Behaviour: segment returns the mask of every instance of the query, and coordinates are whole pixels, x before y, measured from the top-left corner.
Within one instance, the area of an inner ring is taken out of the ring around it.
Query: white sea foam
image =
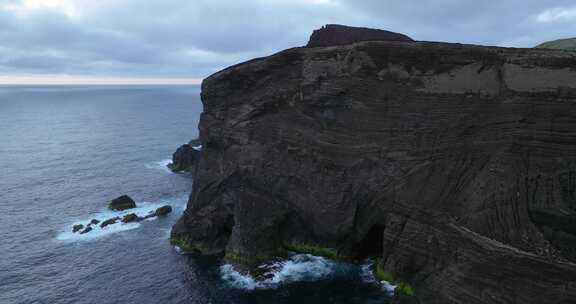
[[[367,259],[361,266],[361,270],[360,275],[364,283],[379,284],[389,295],[393,295],[395,290],[397,286],[392,284],[391,283],[386,281],[382,281],[378,282],[375,277],[373,271],[374,263],[371,259]]]
[[[315,281],[329,276],[335,269],[335,263],[322,257],[315,256],[308,254],[294,254],[286,261],[278,262],[273,264],[271,268],[272,270],[271,274],[273,275],[270,281],[274,284],[278,284],[286,282],[303,281]]]
[[[117,223],[101,228],[97,225],[92,225],[93,230],[89,232],[84,234],[74,233],[70,231],[61,232],[57,237],[58,240],[68,242],[85,241],[89,241],[94,240],[116,233],[120,232],[134,229],[139,227],[141,225],[138,223]],[[89,222],[89,220],[83,223]]]
[[[248,290],[261,289],[274,289],[281,285],[299,281],[316,281],[328,277],[335,272],[336,263],[330,260],[320,257],[307,254],[292,254],[289,259],[259,266],[259,268],[265,271],[261,279],[256,279],[249,275],[242,274],[235,270],[232,265],[226,264],[220,267],[222,278],[230,287]]]
[[[260,284],[251,276],[246,274],[246,275],[242,274],[235,270],[233,266],[229,264],[225,264],[220,267],[221,276],[224,281],[232,287],[235,288],[249,290],[253,290],[257,288]]]
[[[373,262],[371,259],[367,259],[360,267],[361,267],[360,275],[362,279],[363,282],[368,283],[373,283],[377,282],[372,269],[373,269]]]
[[[109,225],[103,228],[100,227],[101,222],[106,220],[111,218],[118,217],[122,218],[124,216],[131,213],[136,213],[139,217],[143,217],[153,212],[158,208],[167,204],[172,206],[175,210],[179,211],[185,207],[185,198],[178,198],[178,199],[156,202],[157,203],[145,202],[137,203],[138,207],[121,211],[116,211],[105,209],[99,212],[95,213],[91,216],[83,219],[77,220],[64,227],[62,232],[57,235],[57,239],[61,241],[72,242],[94,240],[119,232],[135,229],[141,226],[141,223],[123,223],[120,221],[114,224]],[[72,230],[73,225],[82,224],[86,227],[87,225],[93,219],[100,221],[100,223],[96,225],[91,225],[92,231],[81,235],[79,232],[73,233]],[[153,217],[146,220],[156,220],[158,217]]]
[[[381,281],[380,283],[382,287],[389,295],[393,295],[397,286],[398,285],[394,285],[386,281]]]
[[[166,166],[172,162],[172,160],[170,159],[165,159],[163,160],[157,161],[146,164],[145,165],[146,168],[150,169],[161,170],[166,172],[171,173],[171,170]]]
[[[198,146],[193,146],[192,148],[198,151],[201,151],[202,149],[202,145],[196,145]]]

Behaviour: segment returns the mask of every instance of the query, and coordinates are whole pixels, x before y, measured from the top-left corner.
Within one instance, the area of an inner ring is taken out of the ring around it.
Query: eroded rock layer
[[[188,250],[207,254],[224,253],[228,259],[248,266],[270,257],[287,248],[313,248],[344,258],[357,259],[371,256],[377,259],[379,271],[409,285],[416,302],[431,303],[576,303],[576,148],[576,58],[569,53],[543,50],[495,48],[456,44],[413,42],[363,42],[345,46],[291,49],[225,69],[207,78],[202,85],[203,112],[199,127],[204,146],[195,174],[194,188],[185,213],[172,230],[172,241]]]

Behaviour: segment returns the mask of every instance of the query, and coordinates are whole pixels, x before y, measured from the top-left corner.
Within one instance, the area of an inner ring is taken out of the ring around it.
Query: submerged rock
[[[137,221],[141,220],[138,216],[138,215],[134,213],[131,213],[126,215],[122,218],[122,222],[124,223],[128,223]]]
[[[127,195],[123,195],[121,196],[112,200],[109,205],[109,209],[120,211],[133,208],[136,208],[136,204],[134,200],[128,196]]]
[[[90,222],[90,224],[95,225],[97,225],[101,222],[100,221],[96,219],[92,219]]]
[[[78,225],[74,225],[73,228],[73,233],[77,233],[76,232],[81,230],[85,227],[84,226],[83,224],[76,224]]]
[[[170,205],[167,205],[160,207],[156,209],[155,214],[157,216],[165,216],[171,212],[172,212],[172,207]]]
[[[80,234],[84,234],[89,232],[93,230],[94,229],[90,226],[87,226],[84,230],[80,232]]]
[[[170,241],[184,250],[210,254],[225,254],[229,262],[251,264],[271,258],[294,243],[300,249],[335,254],[338,258],[378,260],[379,272],[421,303],[481,304],[490,303],[572,303],[576,297],[576,198],[576,59],[571,53],[534,49],[500,48],[447,43],[370,41],[332,47],[294,48],[227,68],[203,80],[201,97],[205,108],[199,124],[200,137],[206,142],[194,173],[193,191],[186,211],[173,228]]]
[[[119,217],[115,217],[104,221],[100,224],[100,227],[103,228],[109,225],[115,224],[119,219],[120,221],[120,218]]]

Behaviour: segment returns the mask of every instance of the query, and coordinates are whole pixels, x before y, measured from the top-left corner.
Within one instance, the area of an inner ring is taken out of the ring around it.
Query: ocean
[[[301,254],[293,254],[285,260],[275,261],[269,265],[270,273],[264,281],[240,274],[217,257],[197,257],[181,254],[169,242],[170,229],[184,210],[193,182],[191,175],[170,173],[166,166],[176,148],[197,136],[197,125],[202,108],[199,86],[1,86],[0,94],[0,304],[47,303],[54,304],[75,303],[142,303],[255,304],[274,303],[350,303],[367,304],[388,302],[390,288],[375,281],[370,270],[370,261],[357,265]],[[116,224],[84,234],[72,233],[72,225],[96,219],[101,220],[127,213],[109,211],[106,206],[110,200],[124,194],[131,196],[138,204],[137,213],[144,214],[162,205],[171,205],[174,210],[168,217],[127,224]]]

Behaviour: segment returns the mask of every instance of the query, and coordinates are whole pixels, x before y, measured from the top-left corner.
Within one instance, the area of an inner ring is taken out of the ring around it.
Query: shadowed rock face
[[[184,171],[193,172],[198,159],[200,154],[200,151],[194,148],[194,146],[190,144],[184,144],[177,149],[173,155],[172,159],[172,163],[169,164],[168,167],[170,169],[174,172],[180,172]]]
[[[344,45],[364,41],[397,41],[412,42],[413,40],[409,37],[405,35],[393,32],[383,30],[359,27],[355,27],[333,24],[328,24],[320,29],[314,30],[306,47],[318,47]]]
[[[576,293],[576,160],[576,59],[568,53],[529,49],[512,49],[441,43],[363,42],[345,46],[322,48],[296,48],[225,69],[204,80],[202,87],[203,112],[199,126],[204,145],[195,174],[195,181],[186,212],[172,230],[172,240],[192,251],[209,254],[225,252],[228,259],[250,265],[275,255],[289,244],[310,244],[335,251],[339,257],[352,259],[372,256],[378,259],[379,266],[399,280],[413,285],[418,303],[575,303]]]

